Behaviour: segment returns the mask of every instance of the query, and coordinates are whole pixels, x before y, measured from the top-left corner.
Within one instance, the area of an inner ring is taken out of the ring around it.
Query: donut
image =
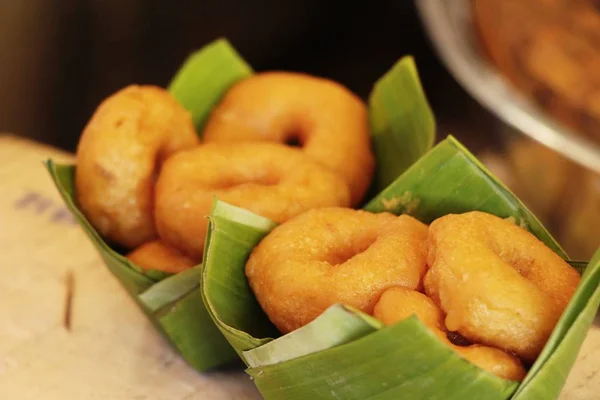
[[[329,206],[347,206],[350,202],[349,191],[342,178],[306,155],[300,150],[273,143],[246,142],[237,144],[227,144],[209,143],[190,150],[179,152],[165,162],[156,184],[155,197],[155,215],[158,234],[168,244],[182,250],[193,258],[201,260],[206,234],[209,214],[215,197],[230,204],[241,207],[277,222],[282,222],[310,208]]]
[[[457,332],[471,341],[499,348],[517,355],[526,361],[533,362],[541,351],[574,292],[580,280],[580,275],[555,253],[532,234],[511,222],[487,213],[475,211],[462,214],[450,214],[433,221],[429,228],[428,239],[428,261],[429,269],[424,278],[425,291],[445,312],[445,327],[450,331]]]
[[[339,207],[325,207],[307,211],[274,228],[253,250],[245,266],[246,275],[250,286],[263,310],[277,328],[284,334],[295,330],[307,324],[333,304],[341,303],[371,314],[382,292],[391,286],[400,286],[412,289],[420,289],[426,266],[426,248],[427,226],[408,215],[396,216],[389,213],[375,213]]]
[[[435,336],[465,359],[482,369],[504,379],[520,381],[525,377],[526,372],[520,360],[516,357],[496,348],[474,344],[466,346],[459,346],[452,343],[448,338],[443,328],[443,314],[439,307],[429,298],[425,295],[416,291],[402,287],[391,287],[384,292],[375,306],[373,316],[378,319],[386,325],[392,325],[415,315]]]
[[[85,216],[102,237],[128,249],[132,249],[154,239],[156,234],[152,210],[153,202],[153,187],[156,175],[163,161],[175,152],[198,145],[199,140],[189,113],[173,99],[169,93],[159,87],[131,85],[113,94],[100,104],[83,130],[76,152],[75,186],[77,203]]]
[[[227,93],[211,114],[203,132],[203,140],[207,142],[234,143],[241,141],[266,141],[297,144],[308,155],[340,174],[349,186],[353,205],[358,205],[364,197],[370,185],[374,171],[375,163],[371,148],[367,109],[363,101],[342,85],[330,80],[300,73],[275,71],[256,74],[237,83]]]
[[[176,274],[190,268],[194,267],[198,262],[185,255],[181,251],[169,246],[158,240],[154,240],[146,243],[138,247],[126,255],[129,260],[144,270],[153,270],[160,271],[172,274]]]

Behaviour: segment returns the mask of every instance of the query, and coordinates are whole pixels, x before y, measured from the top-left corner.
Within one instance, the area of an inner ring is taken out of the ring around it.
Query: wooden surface
[[[153,329],[141,312],[104,266],[92,246],[66,210],[42,164],[49,156],[58,160],[70,160],[70,155],[10,136],[0,135],[0,298],[0,399],[21,400],[93,400],[190,400],[261,399],[247,376],[241,369],[198,374],[179,358]],[[598,317],[583,346],[560,400],[591,400],[600,398],[600,320]],[[69,299],[70,285],[73,293]]]
[[[48,157],[66,160],[70,157],[54,150],[6,136],[0,136],[0,293],[0,400],[190,400],[261,399],[250,379],[241,369],[203,374],[196,373],[179,358],[153,329],[142,313],[104,266],[92,246],[67,212],[42,163]],[[70,330],[65,327],[69,273],[73,275],[73,288],[70,310]]]

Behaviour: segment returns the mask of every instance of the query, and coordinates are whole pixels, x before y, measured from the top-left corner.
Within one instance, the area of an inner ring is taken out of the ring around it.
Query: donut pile
[[[245,268],[249,284],[263,310],[276,327],[284,334],[305,326],[333,304],[342,303],[372,315],[388,326],[414,315],[437,337],[466,360],[502,378],[521,381],[526,373],[526,366],[531,365],[539,355],[580,281],[580,275],[533,234],[509,221],[486,213],[474,211],[462,214],[449,214],[435,220],[428,226],[407,215],[396,216],[388,213],[376,213],[340,207],[326,207],[306,211],[277,226],[253,249]]]
[[[164,88],[131,85],[103,100],[86,126],[77,148],[75,184],[77,204],[98,233],[142,269],[178,273],[196,265],[202,260],[210,213],[215,197],[280,223],[253,250],[245,266],[248,282],[264,312],[283,334],[299,329],[314,320],[330,306],[340,303],[362,310],[389,326],[415,314],[436,338],[470,362],[502,378],[520,381],[539,355],[579,283],[580,275],[531,233],[509,221],[481,212],[446,215],[427,225],[410,216],[368,212],[352,208],[361,204],[371,183],[376,164],[371,149],[366,104],[337,82],[304,74],[267,71],[235,83],[212,112],[199,140],[190,115]]]
[[[309,209],[328,206],[349,207],[360,205],[370,185],[375,165],[371,147],[366,106],[356,95],[334,81],[299,73],[283,72],[265,72],[246,78],[232,87],[212,113],[199,140],[189,113],[164,89],[152,86],[129,86],[110,96],[101,103],[84,129],[77,148],[75,181],[76,199],[81,210],[91,224],[106,241],[125,252],[129,259],[141,268],[177,273],[201,262],[210,211],[215,197],[281,223]]]

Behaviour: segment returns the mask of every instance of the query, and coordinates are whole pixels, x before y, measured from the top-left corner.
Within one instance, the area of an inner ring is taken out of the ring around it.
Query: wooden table
[[[93,248],[65,208],[41,162],[50,157],[63,161],[72,159],[70,155],[54,149],[8,135],[0,135],[0,300],[0,399],[21,400],[185,400],[261,399],[248,377],[241,369],[199,374],[186,365],[153,329],[141,312],[104,266]],[[600,319],[597,319],[582,348],[560,400],[591,400],[600,398]]]

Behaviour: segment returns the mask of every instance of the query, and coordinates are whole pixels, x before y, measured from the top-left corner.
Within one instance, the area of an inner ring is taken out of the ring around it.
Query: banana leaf
[[[74,166],[58,165],[49,160],[46,164],[58,190],[70,211],[74,214],[79,224],[96,248],[106,265],[129,293],[158,330],[183,356],[188,363],[198,370],[206,370],[236,359],[236,354],[212,322],[204,306],[199,289],[200,268],[197,267],[157,282],[142,273],[140,268],[106,244],[77,207],[75,201],[74,176],[75,170]]]
[[[96,248],[109,269],[140,306],[154,325],[174,346],[191,365],[201,371],[221,365],[236,358],[236,353],[214,324],[205,307],[199,287],[201,266],[181,274],[172,275],[157,271],[145,271],[132,263],[102,239],[77,207],[74,183],[75,165],[56,165],[52,160],[48,160],[46,166],[60,194],[82,228]],[[369,105],[369,112],[373,114],[375,153],[380,170],[390,168],[396,172],[400,171],[427,151],[433,141],[433,117],[421,88],[413,61],[409,56],[403,59],[377,83]],[[189,56],[168,86],[168,90],[180,104],[190,112],[199,136],[211,111],[233,84],[253,74],[253,70],[226,39],[218,39]],[[397,155],[389,149],[399,149],[398,143],[412,143],[416,145],[405,146]],[[393,92],[406,93],[402,98],[386,95]],[[393,118],[392,110],[404,115],[401,119]]]
[[[311,323],[302,329],[297,330],[271,341],[266,344],[247,351],[243,352],[244,358],[251,368],[266,366],[275,364],[310,354],[352,341],[383,327],[381,322],[350,307],[337,304],[326,310]]]
[[[376,82],[368,100],[370,126],[374,150],[377,155],[377,164],[374,179],[374,188],[377,192],[386,187],[433,146],[435,138],[435,118],[429,106],[420,82],[413,56],[405,56],[395,63],[389,71]]]
[[[582,281],[542,352],[514,397],[514,400],[543,399],[551,399],[558,398],[568,376],[569,372],[577,357],[578,353],[597,312],[600,302],[600,248],[592,258],[582,276]]]
[[[217,200],[210,219],[201,290],[210,315],[247,366],[247,370],[265,399],[412,399],[552,399],[558,397],[600,303],[600,250],[585,269],[581,283],[542,352],[521,383],[499,378],[467,362],[437,339],[419,320],[413,317],[390,326],[382,326],[367,315],[340,304],[332,306],[312,322],[294,332],[282,335],[274,329],[260,308],[247,282],[244,270],[246,261],[255,246],[276,224]],[[364,207],[368,211],[379,212],[407,213],[427,223],[446,214],[478,210],[508,218],[531,232],[563,258],[568,259],[564,252],[535,216],[466,149],[450,135],[432,149]]]
[[[117,277],[124,287],[131,295],[135,296],[152,286],[156,282],[149,276],[144,275],[141,269],[111,247],[104,241],[77,207],[75,197],[75,189],[74,182],[75,166],[55,164],[52,160],[47,160],[46,166],[54,183],[68,208],[72,212],[80,226],[96,247],[105,263],[111,272]]]
[[[218,103],[229,88],[238,81],[250,76],[253,72],[252,68],[247,64],[226,39],[222,38],[216,40],[189,56],[168,86],[168,90],[179,103],[190,112],[198,134],[201,135],[202,129],[211,111]]]

